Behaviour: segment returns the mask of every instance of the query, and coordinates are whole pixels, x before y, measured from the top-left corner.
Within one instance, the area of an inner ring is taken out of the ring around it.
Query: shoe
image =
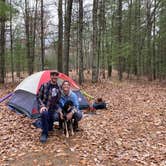
[[[40,138],[40,142],[43,143],[45,143],[47,141],[47,137],[49,137],[45,134],[42,134]]]
[[[55,129],[51,128],[47,131],[53,131]]]

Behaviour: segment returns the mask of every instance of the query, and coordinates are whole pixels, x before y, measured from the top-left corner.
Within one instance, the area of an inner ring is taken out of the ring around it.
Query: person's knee
[[[59,113],[55,112],[53,115],[53,120],[55,121],[59,121],[60,117]]]
[[[44,118],[48,118],[49,116],[48,111],[45,111],[41,113],[41,117]]]
[[[82,112],[77,112],[74,114],[74,118],[76,121],[80,121],[81,120],[83,116]]]

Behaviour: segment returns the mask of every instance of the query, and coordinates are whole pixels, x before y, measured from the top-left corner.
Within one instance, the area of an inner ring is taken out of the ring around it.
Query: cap
[[[52,70],[51,72],[50,70],[50,75],[53,75],[58,76],[59,74],[60,73],[54,70]]]

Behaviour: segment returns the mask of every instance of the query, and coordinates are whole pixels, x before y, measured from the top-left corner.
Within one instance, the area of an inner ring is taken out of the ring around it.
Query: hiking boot
[[[51,129],[50,127],[48,131],[54,131],[53,127]]]
[[[45,134],[42,134],[40,138],[40,142],[43,143],[45,143],[47,141],[47,137],[49,137]]]

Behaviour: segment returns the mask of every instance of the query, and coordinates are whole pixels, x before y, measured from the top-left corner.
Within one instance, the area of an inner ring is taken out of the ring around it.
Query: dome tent
[[[50,79],[50,74],[51,70],[46,70],[44,71],[38,72],[31,75],[26,78],[16,87],[12,96],[8,103],[8,106],[17,112],[24,114],[29,117],[32,118],[36,118],[40,116],[39,112],[38,111],[38,104],[36,96],[42,84],[48,82]],[[64,80],[68,80],[70,83],[71,84],[71,88],[75,93],[78,97],[80,109],[84,109],[89,107],[89,105],[86,99],[80,91],[80,89],[78,85],[69,77],[66,75],[62,73],[59,73],[57,81],[58,85],[61,86],[61,85]]]

